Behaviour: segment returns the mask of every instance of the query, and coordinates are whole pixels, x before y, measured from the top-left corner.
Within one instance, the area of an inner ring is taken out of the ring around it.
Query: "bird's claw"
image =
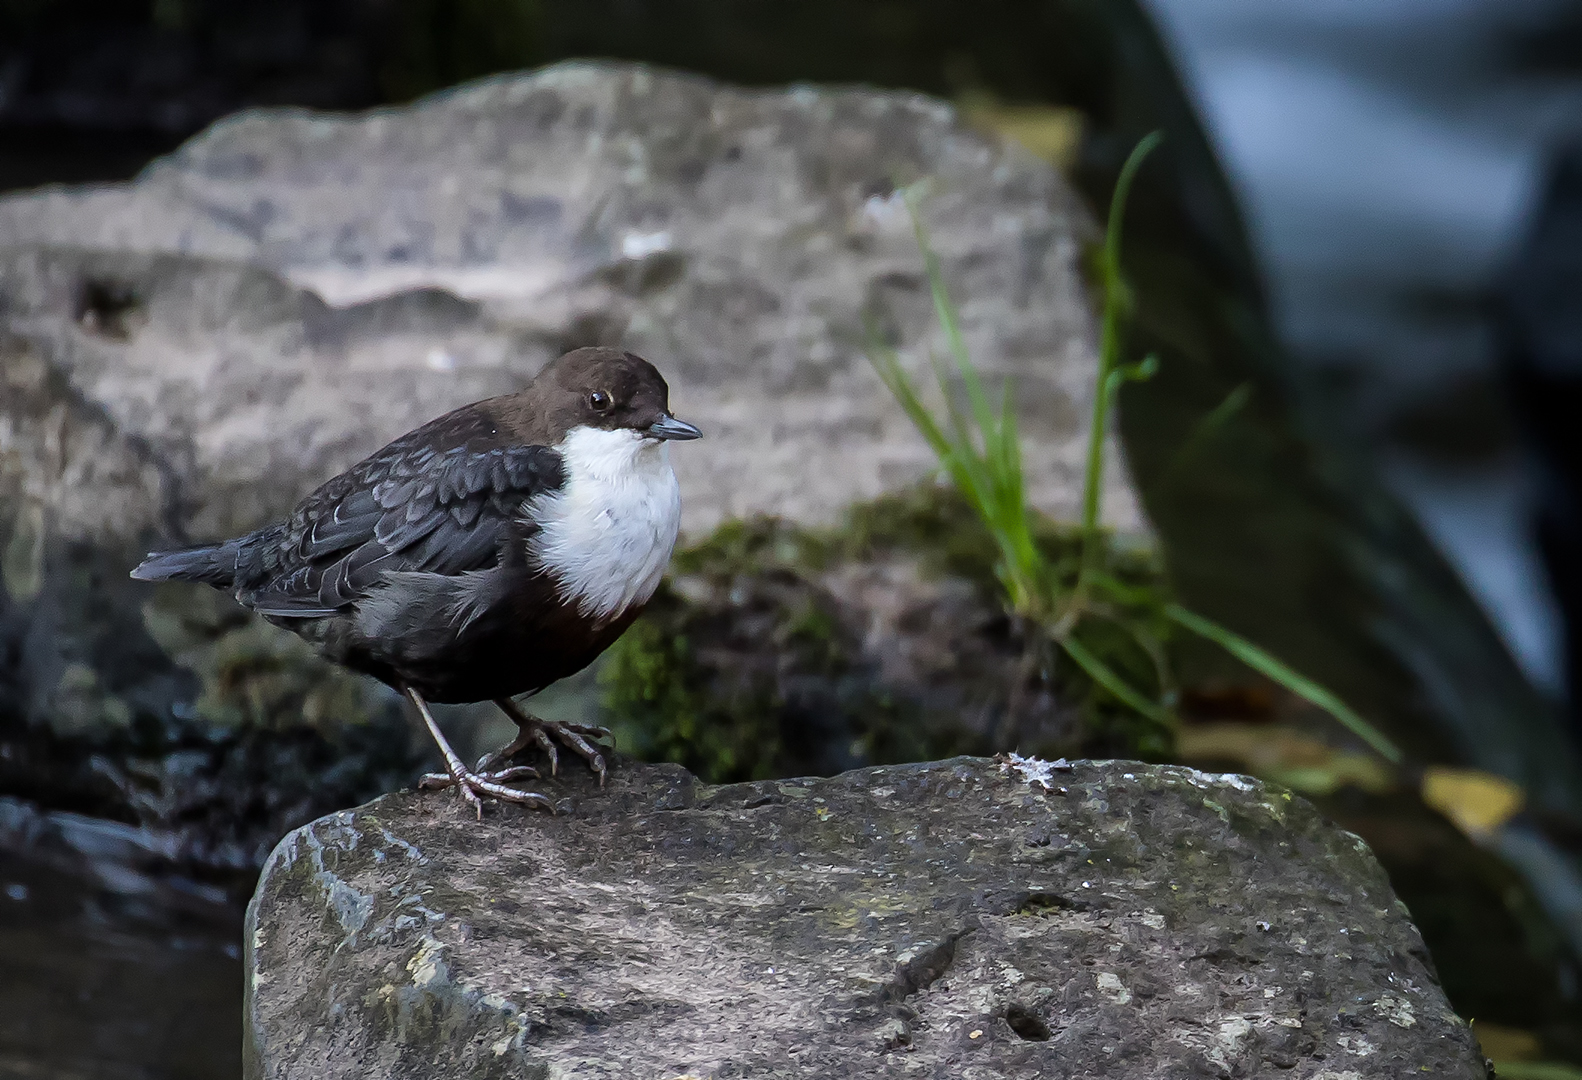
[[[476,772],[461,770],[456,773],[427,773],[419,780],[419,787],[428,790],[438,790],[453,786],[457,787],[463,799],[474,808],[477,817],[481,820],[483,806],[482,797],[489,797],[554,813],[554,805],[550,799],[539,793],[505,786],[508,782],[540,776],[537,770],[527,766],[516,766],[492,772],[481,769]]]
[[[558,767],[558,755],[552,747],[546,731],[553,731],[562,743],[584,758],[591,770],[597,774],[601,789],[604,785],[607,773],[607,766],[602,753],[588,738],[609,738],[613,735],[607,728],[567,723],[543,723],[535,731],[535,737],[541,746],[549,748],[552,776]]]
[[[567,722],[546,721],[529,715],[507,699],[496,702],[519,727],[518,737],[508,746],[480,763],[480,772],[486,765],[493,766],[508,760],[518,752],[530,745],[538,746],[548,757],[552,776],[558,774],[559,756],[556,741],[580,755],[599,779],[600,788],[604,786],[608,770],[604,756],[590,739],[613,739],[613,732],[601,726]]]

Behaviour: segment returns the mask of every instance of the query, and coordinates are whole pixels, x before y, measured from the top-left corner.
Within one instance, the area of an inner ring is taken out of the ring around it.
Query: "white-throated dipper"
[[[655,592],[677,537],[681,502],[666,443],[699,438],[700,430],[670,415],[667,383],[649,361],[615,348],[583,348],[552,361],[522,391],[457,409],[397,439],[304,498],[286,519],[224,543],[153,553],[131,573],[136,579],[200,581],[231,592],[240,603],[311,642],[322,655],[398,689],[412,701],[445,758],[449,774],[424,777],[425,786],[455,786],[481,816],[482,794],[551,810],[547,797],[504,785],[538,773],[528,767],[489,769],[535,743],[557,764],[556,739],[585,758],[603,782],[605,760],[589,739],[603,729],[538,720],[511,701],[585,668],[623,632]],[[460,703],[492,700],[519,725],[519,738],[473,770],[464,767],[436,724],[426,702]]]

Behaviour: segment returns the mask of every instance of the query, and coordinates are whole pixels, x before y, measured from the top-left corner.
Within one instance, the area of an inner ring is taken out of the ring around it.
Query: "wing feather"
[[[318,617],[345,610],[390,571],[418,571],[452,576],[496,566],[507,537],[522,534],[521,509],[525,500],[560,487],[564,476],[559,453],[546,446],[476,446],[477,440],[442,451],[421,443],[409,445],[420,429],[323,486],[300,505],[285,526],[272,574],[238,596],[260,613],[289,617]]]

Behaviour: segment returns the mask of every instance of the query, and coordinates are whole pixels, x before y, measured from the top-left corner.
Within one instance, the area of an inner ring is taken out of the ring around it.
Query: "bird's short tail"
[[[148,581],[180,580],[205,583],[226,589],[233,584],[236,573],[238,548],[234,540],[215,545],[205,545],[161,552],[152,553],[130,573],[133,579]]]

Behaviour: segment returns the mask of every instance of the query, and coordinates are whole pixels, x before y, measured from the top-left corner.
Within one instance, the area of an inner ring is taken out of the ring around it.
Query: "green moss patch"
[[[602,706],[623,750],[646,759],[676,761],[712,782],[837,772],[848,768],[1014,749],[1050,756],[1094,755],[1162,758],[1172,751],[1168,733],[1130,712],[1003,608],[995,543],[965,502],[949,487],[926,485],[853,507],[839,527],[812,529],[769,518],[730,522],[676,554],[671,577],[640,621],[611,649],[600,675]],[[1105,570],[1129,588],[1157,596],[1166,588],[1161,564],[1151,548],[1111,537]],[[1123,632],[1109,634],[1099,625],[1091,643],[1117,671],[1161,694],[1160,665]],[[1037,540],[1052,563],[1075,576],[1080,545],[1078,532],[1041,519]]]

